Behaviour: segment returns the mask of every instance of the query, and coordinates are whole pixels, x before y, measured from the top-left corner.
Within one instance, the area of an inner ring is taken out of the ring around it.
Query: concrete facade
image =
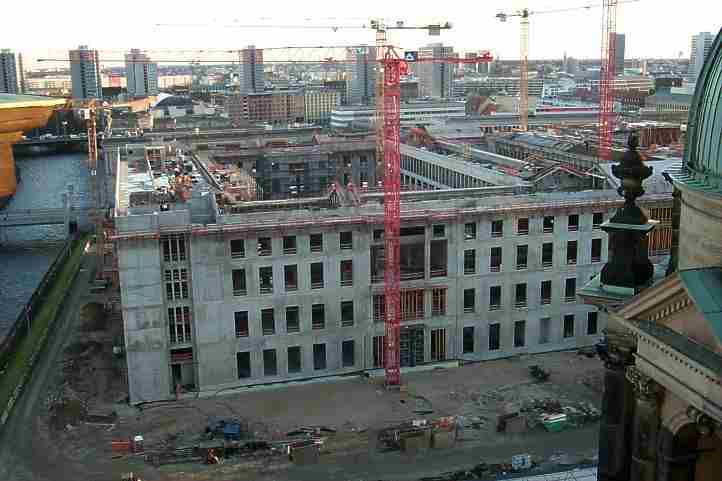
[[[15,94],[19,93],[18,85],[18,74],[15,55],[10,49],[2,49],[0,52],[0,93],[6,93]]]
[[[69,54],[71,66],[72,90],[72,97],[75,99],[89,99],[94,98],[98,99],[102,98],[102,83],[100,72],[99,59],[97,50],[89,50],[87,46],[81,46],[76,50],[71,50]]]
[[[240,126],[243,121],[254,123],[285,124],[304,121],[304,94],[300,91],[267,91],[269,92],[251,93],[235,95],[229,98],[226,107],[232,122],[236,126]]]
[[[348,104],[373,105],[375,97],[376,85],[376,76],[377,70],[376,66],[375,51],[374,47],[359,47],[357,48],[350,48],[347,53],[348,77]]]
[[[304,102],[305,120],[308,122],[323,124],[327,124],[330,122],[331,112],[341,104],[341,97],[339,91],[332,89],[326,89],[322,90],[306,90],[304,93]]]
[[[694,83],[699,76],[706,59],[712,47],[714,36],[709,32],[701,32],[698,34],[691,37],[691,49],[688,76],[690,82]]]
[[[451,118],[456,118],[460,119],[465,117],[465,102],[459,102],[409,101],[401,104],[400,109],[400,121],[402,126],[414,126],[418,124],[429,124]],[[331,113],[331,128],[346,128],[356,124],[373,124],[375,120],[375,107],[342,106]]]
[[[263,59],[263,49],[257,49],[253,46],[249,46],[240,52],[241,59],[239,75],[239,92],[243,94],[263,92],[265,84],[265,77]]]
[[[366,204],[359,208],[254,212],[220,215],[200,225],[181,210],[117,217],[119,265],[132,403],[172,397],[176,382],[203,391],[337,374],[382,367],[377,349],[385,328],[374,308],[383,289],[377,246],[382,246],[382,206]],[[524,196],[402,203],[402,249],[414,254],[402,267],[402,290],[419,294],[401,327],[404,336],[413,334],[418,351],[408,365],[449,360],[481,360],[592,345],[604,327],[587,306],[577,304],[574,289],[598,272],[606,258],[606,236],[596,225],[610,215],[612,192],[593,195]],[[185,269],[187,298],[172,299],[172,269]],[[171,309],[188,307],[188,338],[169,318]],[[300,347],[300,369],[289,370],[289,347]],[[288,327],[285,308],[298,306],[298,329]],[[342,322],[342,302],[352,302],[353,317]],[[323,326],[313,320],[314,305],[324,305]],[[233,285],[233,270],[244,269],[245,283]],[[273,309],[273,329],[262,322],[265,309]],[[324,278],[312,285],[311,274],[320,263]],[[492,266],[492,248],[501,248],[499,269]],[[542,259],[543,244],[551,242],[552,261]],[[342,261],[352,261],[351,277],[342,276]],[[493,285],[501,288],[498,304],[490,305]],[[568,255],[569,241],[576,241],[576,259],[568,261]],[[321,248],[311,247],[311,234],[323,236]],[[296,266],[292,282],[287,285],[286,266]],[[239,361],[247,362],[251,372],[239,372]],[[526,283],[523,298],[518,297],[517,285]],[[168,250],[167,239],[184,244]],[[542,301],[542,281],[551,282]],[[273,287],[260,279],[269,272]],[[237,313],[242,313],[240,330],[235,323]],[[173,238],[163,232],[186,232]],[[592,260],[592,241],[599,244]],[[577,279],[571,288],[566,279]]]
[[[624,74],[625,51],[626,43],[626,35],[624,34],[615,33],[615,74],[620,75]]]
[[[429,61],[411,65],[416,72],[419,79],[419,94],[422,97],[441,98],[450,98],[453,93],[453,83],[455,64],[450,62],[441,61],[437,62],[427,62]],[[440,43],[433,43],[419,49],[419,59],[442,59],[455,57],[453,47],[444,45]]]
[[[132,97],[145,97],[159,94],[158,83],[157,64],[151,61],[149,57],[137,49],[132,49],[130,53],[126,54],[125,61],[127,89],[128,95]]]

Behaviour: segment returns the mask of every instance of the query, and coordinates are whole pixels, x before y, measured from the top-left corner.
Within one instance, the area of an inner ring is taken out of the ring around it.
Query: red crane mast
[[[385,382],[387,387],[400,386],[400,357],[399,346],[401,311],[400,269],[399,265],[400,243],[400,77],[408,72],[408,64],[398,54],[392,46],[384,48],[383,59],[383,95],[381,103],[383,107],[383,125],[381,131],[383,138],[384,199],[384,280],[385,312],[385,343],[384,350]],[[475,59],[441,58],[420,58],[413,52],[410,57],[408,51],[404,58],[413,58],[412,62],[453,63],[451,64],[489,62],[494,59],[488,51]]]
[[[602,41],[600,71],[600,100],[598,138],[599,136],[598,158],[600,163],[609,161],[612,157],[612,138],[614,130],[613,91],[613,85],[615,74],[616,42],[616,21],[618,0],[603,0],[602,25]]]

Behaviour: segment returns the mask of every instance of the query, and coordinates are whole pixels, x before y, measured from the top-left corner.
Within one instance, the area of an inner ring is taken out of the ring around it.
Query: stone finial
[[[621,180],[618,192],[625,199],[625,203],[608,222],[602,225],[602,229],[609,234],[609,259],[601,271],[601,284],[620,287],[636,290],[645,286],[652,280],[654,269],[648,257],[646,236],[654,226],[636,203],[636,199],[644,194],[643,181],[652,175],[652,169],[644,164],[641,156],[637,150],[638,140],[633,131],[628,139],[628,149],[624,154],[620,163],[612,167],[612,174]]]
[[[639,141],[635,131],[630,133],[628,140],[628,149],[624,154],[620,163],[612,166],[612,174],[621,181],[620,186],[617,190],[620,196],[625,197],[625,204],[623,208],[619,210],[612,220],[613,222],[623,224],[642,225],[646,223],[648,219],[636,204],[636,199],[644,194],[643,181],[652,175],[653,169],[645,165],[640,154],[637,150]]]

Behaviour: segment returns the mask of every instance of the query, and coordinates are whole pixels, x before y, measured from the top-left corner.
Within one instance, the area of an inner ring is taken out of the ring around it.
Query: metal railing
[[[442,268],[438,269],[431,269],[430,273],[430,277],[434,278],[437,277],[443,277],[447,276],[447,269],[445,268]]]
[[[400,280],[403,281],[416,280],[423,279],[424,277],[424,272],[413,272],[411,273],[401,273],[400,276]]]

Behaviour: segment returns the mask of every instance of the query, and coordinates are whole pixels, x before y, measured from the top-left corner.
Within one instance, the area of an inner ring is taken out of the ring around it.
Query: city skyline
[[[36,19],[37,30],[45,33],[28,38],[20,28],[21,21],[6,26],[7,38],[5,47],[24,54],[28,68],[43,67],[35,61],[41,57],[60,58],[52,54],[87,43],[101,52],[101,63],[109,50],[128,50],[133,47],[148,51],[152,56],[159,57],[153,50],[240,48],[253,43],[259,48],[312,45],[350,45],[374,43],[373,30],[360,28],[376,13],[394,23],[397,18],[413,25],[444,21],[451,21],[454,27],[437,37],[430,37],[423,31],[388,32],[389,43],[405,48],[416,49],[433,41],[440,41],[460,52],[490,50],[502,59],[518,59],[518,20],[512,17],[504,24],[494,17],[501,11],[509,13],[525,5],[533,12],[597,4],[576,0],[512,2],[494,1],[475,7],[473,16],[462,9],[429,9],[428,14],[409,13],[408,5],[392,5],[373,0],[365,3],[364,16],[349,18],[346,12],[331,2],[322,1],[286,6],[283,16],[273,15],[260,7],[244,6],[243,16],[230,12],[219,19],[217,13],[194,12],[192,17],[185,8],[161,8],[164,17],[153,20],[138,20],[137,13],[142,6],[112,13],[117,24],[130,23],[136,25],[133,37],[119,42],[103,32],[106,26],[92,20],[91,9],[74,9],[72,14],[60,12],[51,19]],[[626,58],[664,58],[689,57],[689,36],[702,31],[718,32],[722,15],[722,6],[708,4],[702,0],[691,0],[684,9],[665,8],[660,2],[641,1],[618,6],[617,31],[627,36]],[[601,8],[532,16],[530,23],[530,59],[562,58],[564,52],[575,58],[597,58],[600,50]],[[303,25],[308,28],[235,28],[239,25]],[[20,8],[10,4],[5,9],[10,17],[23,17]],[[58,32],[57,25],[63,25],[62,33]],[[703,17],[697,13],[703,10],[707,12]],[[331,26],[341,26],[336,32]],[[560,35],[560,23],[564,28]],[[89,18],[84,20],[86,10]]]

